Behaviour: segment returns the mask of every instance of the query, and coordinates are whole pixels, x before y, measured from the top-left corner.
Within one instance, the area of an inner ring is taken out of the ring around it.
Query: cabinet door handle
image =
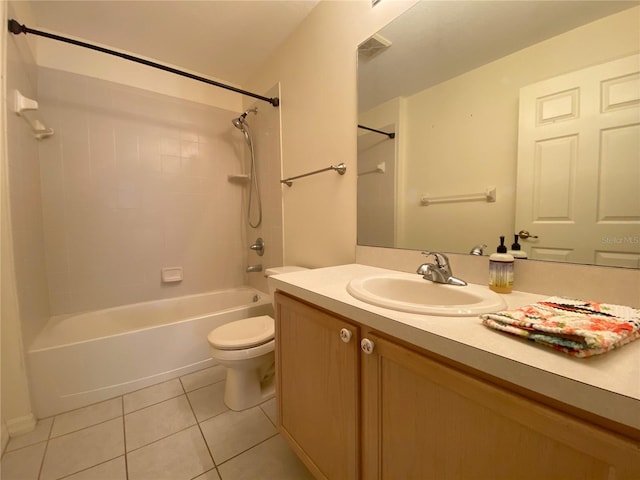
[[[374,350],[375,344],[373,341],[366,338],[363,338],[361,342],[361,348],[364,353],[368,354],[372,354]]]
[[[345,328],[342,328],[340,331],[340,336],[341,340],[345,343],[348,343],[352,337],[352,332],[349,330]]]

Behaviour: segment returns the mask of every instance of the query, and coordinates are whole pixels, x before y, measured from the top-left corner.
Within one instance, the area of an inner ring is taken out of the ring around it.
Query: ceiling
[[[228,83],[243,86],[308,15],[320,0],[65,0],[31,0],[30,4],[37,24],[27,26],[81,39],[195,72]],[[359,107],[361,111],[400,94],[407,95],[427,87],[440,82],[490,61],[595,19],[638,4],[638,1],[558,1],[432,0],[420,2],[384,29],[384,35],[393,42],[393,46],[370,62],[359,60],[359,77],[371,79],[359,84]]]
[[[162,63],[169,64],[233,84],[242,85],[265,63],[278,47],[298,26],[317,4],[319,0],[254,1],[250,0],[110,1],[72,1],[43,0],[30,2],[37,25],[26,26],[72,37],[142,56]]]
[[[394,97],[410,95],[514,52],[600,18],[640,4],[637,0],[617,1],[576,0],[564,1],[557,0],[515,1],[456,0],[452,1],[421,1],[380,31],[384,38],[391,41],[391,46],[369,60],[360,55],[358,65],[358,79],[359,111],[363,112]]]

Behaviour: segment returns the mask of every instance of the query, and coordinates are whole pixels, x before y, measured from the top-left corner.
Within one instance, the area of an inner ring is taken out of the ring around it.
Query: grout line
[[[115,395],[115,396],[102,400],[97,401],[83,406],[68,410],[63,411],[59,413],[38,419],[39,420],[45,420],[49,418],[53,418],[55,424],[55,419],[56,417],[71,413],[77,411],[85,409],[99,404],[108,402],[116,399],[123,395]]]
[[[44,465],[46,456],[48,451],[49,441],[50,440],[47,440],[40,464],[40,467],[38,473],[38,477],[36,478],[40,479],[41,478]]]
[[[20,451],[49,441],[45,439],[26,445],[22,446],[9,451],[5,450],[2,454],[1,458],[4,459],[6,455],[11,454],[15,452],[19,452]]]
[[[55,415],[52,419],[47,436],[47,441],[51,439],[53,437],[51,437],[53,432],[53,428],[55,421]]]
[[[69,473],[61,477],[57,477],[56,480],[62,480],[69,477],[77,474],[83,472],[112,461],[125,456],[123,455],[118,455],[118,456],[105,460],[93,465],[80,470]],[[126,464],[126,460],[125,458],[125,462]]]
[[[143,387],[121,395],[123,403],[122,406],[122,410],[125,415],[135,412],[144,408],[151,407],[152,405],[156,405],[165,401],[166,400],[170,400],[173,398],[180,397],[181,393],[172,397],[166,398],[157,402],[138,408],[129,412],[124,412],[124,397],[140,392],[147,389],[156,387],[160,385],[178,380],[178,384],[184,393],[184,387],[182,387],[182,382],[179,377],[175,377],[170,379],[163,382],[157,383]]]
[[[49,441],[56,440],[63,437],[74,434],[78,432],[104,424],[114,420],[118,418],[118,417],[122,417],[122,415],[118,415],[102,421],[89,425],[83,427],[54,437],[50,437]]]
[[[219,478],[221,479],[220,473],[219,472],[215,466],[212,468],[210,468],[210,469],[200,473],[190,479],[190,480],[194,480],[200,477],[201,476],[206,474],[214,470],[215,470],[218,475]]]
[[[154,440],[148,443],[135,448],[130,451],[125,451],[125,455],[135,452],[150,445],[157,443],[170,437],[174,435],[185,431],[197,425],[197,421],[196,423],[192,424],[181,429]]]
[[[178,381],[178,382],[184,394],[188,393],[187,392],[184,385],[182,381],[182,377],[177,377]]]
[[[225,382],[226,379],[224,379],[220,380],[214,381],[205,385],[203,385],[188,391],[185,390],[185,393],[189,394],[190,393],[198,391],[208,387],[211,387],[212,385],[216,385],[220,383]]]
[[[271,401],[271,399],[258,405],[267,418],[273,425],[276,429],[277,431],[277,426],[276,422],[271,419],[271,418],[267,413],[262,407],[264,404],[270,401]]]
[[[147,408],[153,407],[165,402],[179,397],[183,395],[185,395],[185,393],[180,393],[180,394],[157,401],[154,403],[149,404],[139,408],[137,408],[128,412],[124,413],[124,403],[123,406],[123,415],[126,416],[136,412],[138,412]]]
[[[240,456],[258,446],[266,442],[279,435],[279,432],[276,432],[276,433],[262,440],[248,448],[242,451],[227,459],[219,465],[218,466],[218,467],[223,465],[228,462]]]
[[[121,403],[123,415],[122,416],[123,441],[124,452],[125,472],[125,479],[127,480],[129,479],[128,462],[127,448],[126,439],[126,427],[124,411],[124,394],[121,397]]]
[[[209,454],[215,469],[217,470],[217,465],[214,458],[209,445],[203,432],[201,426],[201,422],[198,421],[197,416],[194,409],[189,396],[185,394],[186,397],[195,419],[196,419],[196,424]],[[219,472],[217,472],[219,477]]]

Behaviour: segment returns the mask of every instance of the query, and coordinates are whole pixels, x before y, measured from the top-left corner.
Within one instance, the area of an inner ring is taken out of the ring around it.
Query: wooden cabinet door
[[[488,479],[499,480],[640,479],[640,450],[636,443],[603,430],[487,383],[382,338],[367,333],[363,335],[376,343],[371,355],[362,354],[363,382],[363,479],[408,480]]]
[[[357,479],[359,475],[359,367],[358,328],[350,323],[281,294],[276,294],[276,366],[278,427],[281,433],[317,479],[342,480]],[[341,340],[341,329],[345,329],[353,335],[348,342]]]

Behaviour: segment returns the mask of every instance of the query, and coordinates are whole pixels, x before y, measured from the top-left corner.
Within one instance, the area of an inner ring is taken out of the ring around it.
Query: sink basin
[[[499,311],[507,306],[502,297],[486,287],[478,285],[456,286],[434,283],[424,279],[419,275],[400,273],[396,274],[383,274],[360,277],[351,280],[347,287],[348,293],[359,300],[374,305],[394,310],[412,313],[443,316],[474,316],[479,314]]]

